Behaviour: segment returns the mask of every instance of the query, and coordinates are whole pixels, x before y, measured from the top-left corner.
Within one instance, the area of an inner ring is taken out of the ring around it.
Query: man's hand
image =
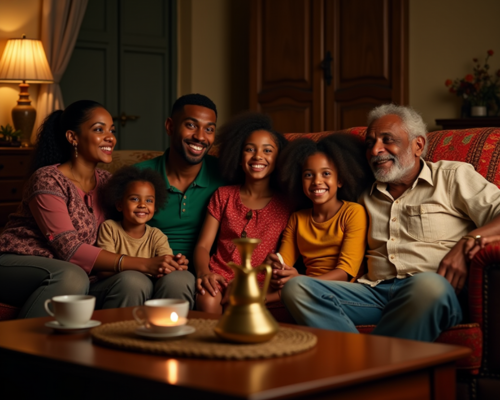
[[[209,292],[211,296],[215,297],[215,296],[221,289],[221,287],[227,287],[228,284],[225,278],[221,275],[210,272],[211,273],[206,273],[201,275],[197,278],[196,285],[197,290],[201,295],[205,295],[205,290]]]
[[[455,245],[441,261],[438,268],[437,273],[447,279],[455,290],[457,294],[462,290],[466,282],[468,272],[467,267],[465,253],[465,248],[466,242],[464,238]]]
[[[472,236],[467,238],[464,248],[464,252],[470,261],[477,253],[477,252],[493,242],[500,241],[500,235],[492,235],[494,236],[481,237],[474,239]]]

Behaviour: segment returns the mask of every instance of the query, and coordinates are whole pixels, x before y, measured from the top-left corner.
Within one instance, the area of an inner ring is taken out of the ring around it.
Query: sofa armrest
[[[500,268],[500,241],[491,244],[478,252],[471,263],[469,271],[469,302],[471,322],[477,322],[484,332],[484,319],[486,302],[490,292],[494,289],[493,286],[496,286],[497,292],[500,288],[495,282],[489,282],[489,275],[490,269],[496,269]]]
[[[500,374],[500,342],[497,340],[500,335],[500,314],[497,307],[500,303],[500,242],[494,242],[483,249],[475,256],[470,265],[469,280],[469,302],[471,317],[471,322],[477,322],[480,326],[483,333],[483,358],[482,373],[487,374]]]

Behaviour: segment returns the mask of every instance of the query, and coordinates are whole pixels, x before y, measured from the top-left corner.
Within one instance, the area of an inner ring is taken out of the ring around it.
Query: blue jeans
[[[356,325],[377,325],[372,334],[433,342],[442,331],[460,323],[463,315],[456,295],[452,287],[446,279],[434,272],[425,272],[403,279],[394,279],[382,282],[374,287],[365,284],[334,281],[325,281],[303,276],[295,277],[286,284],[282,290],[282,301],[298,324],[339,331],[357,333]]]

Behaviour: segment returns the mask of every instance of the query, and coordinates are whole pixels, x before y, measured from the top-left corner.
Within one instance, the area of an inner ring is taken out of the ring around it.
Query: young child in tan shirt
[[[166,235],[159,228],[150,227],[147,223],[153,216],[156,210],[164,207],[167,199],[167,192],[165,183],[158,173],[150,169],[140,169],[133,167],[123,167],[113,175],[104,189],[103,200],[107,216],[111,218],[102,223],[100,229],[97,241],[97,246],[114,253],[136,257],[151,258],[169,255],[170,262],[175,265],[176,260],[180,259],[180,255],[174,256]]]

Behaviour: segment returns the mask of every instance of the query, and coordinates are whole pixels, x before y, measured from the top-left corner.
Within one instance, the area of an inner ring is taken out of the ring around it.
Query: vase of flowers
[[[451,93],[463,99],[464,103],[462,110],[462,117],[469,116],[463,114],[467,114],[469,109],[471,116],[486,116],[488,107],[492,108],[496,108],[496,114],[500,109],[500,69],[494,74],[489,74],[490,67],[488,63],[489,58],[494,54],[493,50],[488,50],[484,65],[479,64],[478,59],[474,58],[473,61],[475,65],[472,74],[468,74],[463,78],[458,78],[454,80],[447,79],[445,83]]]

